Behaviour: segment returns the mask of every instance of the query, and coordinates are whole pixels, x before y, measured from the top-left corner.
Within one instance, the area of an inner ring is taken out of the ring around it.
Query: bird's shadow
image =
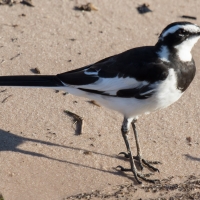
[[[14,134],[10,132],[0,129],[0,151],[7,151],[25,154],[27,155],[40,157],[50,159],[55,161],[77,166],[82,167],[91,168],[89,169],[100,171],[106,173],[114,174],[120,176],[124,176],[132,180],[133,181],[134,180],[132,174],[126,174],[116,169],[114,172],[112,171],[101,169],[89,166],[83,164],[55,158],[48,156],[44,154],[38,153],[31,151],[23,150],[19,148],[20,145],[26,142],[31,142],[39,144],[42,144],[50,146],[56,146],[62,148],[74,150],[79,151],[88,151],[88,150],[75,147],[67,146],[41,140],[33,139],[20,136]],[[120,158],[116,156],[108,155],[97,152],[92,151],[92,153],[101,156],[105,156],[113,158]]]
[[[192,156],[188,154],[184,154],[184,156],[187,158],[185,159],[189,159],[195,161],[199,161],[200,163],[200,158]]]

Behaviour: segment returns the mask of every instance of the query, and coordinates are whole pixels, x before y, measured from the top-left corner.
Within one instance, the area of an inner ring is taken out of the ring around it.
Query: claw
[[[147,167],[156,172],[160,172],[159,169],[156,168],[149,164],[149,162],[148,162],[143,159],[142,160],[142,161]]]
[[[160,182],[161,181],[157,179],[151,180],[153,179],[148,179],[147,180],[146,175],[140,174],[138,172],[137,176],[147,182],[152,183],[154,184],[158,182],[159,184]]]
[[[129,158],[129,155],[128,154],[124,152],[121,152],[117,155],[124,155],[125,158]]]
[[[148,167],[150,169],[156,172],[160,172],[159,169],[156,168],[151,165],[152,164],[161,164],[161,162],[157,161],[147,161],[143,159],[141,159],[137,156],[133,156],[134,159],[138,161],[141,169],[142,171],[143,169],[142,163]]]
[[[137,175],[135,177],[138,183],[139,184],[143,183],[139,180],[138,181],[138,177],[145,181],[150,183],[154,183],[154,184],[158,182],[159,184],[160,180],[156,179],[154,180],[152,180],[145,177],[149,177],[150,175],[154,175],[152,174],[143,174],[145,175],[138,173],[134,174]],[[126,171],[124,172],[131,171],[132,171],[132,169],[128,169],[123,167],[119,165],[120,166],[115,167],[118,168],[120,168],[121,171]]]
[[[146,159],[146,163],[147,162],[150,164],[156,164],[154,165],[158,164],[162,164],[162,162],[158,161],[147,161]]]
[[[123,168],[123,167],[119,165],[115,168],[118,169],[116,168],[120,168],[121,171]]]
[[[131,169],[127,169],[119,165],[120,166],[118,166],[115,168],[120,168],[121,171],[133,171]]]

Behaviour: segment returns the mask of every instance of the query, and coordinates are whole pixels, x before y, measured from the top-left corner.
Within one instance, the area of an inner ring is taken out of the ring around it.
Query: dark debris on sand
[[[62,199],[65,200],[71,199],[69,200],[85,199],[90,200],[95,199],[93,200],[100,199],[110,199],[130,200],[135,199],[134,197],[137,191],[142,190],[146,193],[151,193],[151,196],[153,195],[154,193],[156,198],[138,198],[138,200],[190,200],[188,199],[195,200],[199,200],[200,198],[200,175],[197,176],[191,175],[183,178],[186,180],[180,183],[172,183],[172,179],[175,177],[170,177],[166,179],[161,180],[161,182],[156,184],[147,184],[144,186],[138,186],[131,183],[124,184],[115,186],[111,186],[111,188],[100,191],[101,190],[96,190],[90,193],[82,193]]]
[[[152,12],[153,11],[149,8],[150,6],[150,5],[146,3],[143,4],[137,7],[137,11],[138,9],[139,14],[144,14],[148,12]]]
[[[89,11],[89,12],[93,10],[95,11],[99,11],[98,10],[92,3],[88,3],[84,5],[76,6],[74,8],[75,10],[84,11]]]

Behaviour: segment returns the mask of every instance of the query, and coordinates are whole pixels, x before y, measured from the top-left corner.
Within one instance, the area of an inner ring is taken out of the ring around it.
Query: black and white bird
[[[141,169],[144,165],[155,171],[159,171],[142,158],[135,123],[140,115],[153,112],[169,106],[180,98],[193,80],[196,70],[194,61],[191,54],[192,48],[200,37],[200,27],[189,22],[175,22],[167,26],[160,35],[157,43],[153,46],[146,46],[134,48],[119,54],[109,57],[90,65],[74,70],[56,75],[14,76],[0,76],[0,86],[45,87],[66,91],[74,95],[82,96],[96,101],[104,106],[119,112],[125,117],[122,125],[121,132],[127,148],[127,153],[121,153],[130,159],[130,169],[126,169],[120,166],[118,167],[123,171],[131,171],[139,184],[142,180],[153,182],[157,181],[148,179],[138,171],[133,160],[137,160]],[[127,136],[131,125],[133,129],[137,148],[137,155],[133,157]]]

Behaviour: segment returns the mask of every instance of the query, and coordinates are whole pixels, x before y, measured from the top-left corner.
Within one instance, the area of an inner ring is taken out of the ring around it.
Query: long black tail
[[[0,86],[14,86],[31,87],[55,87],[64,86],[63,84],[57,76],[53,75],[23,75],[19,76],[0,76]]]

